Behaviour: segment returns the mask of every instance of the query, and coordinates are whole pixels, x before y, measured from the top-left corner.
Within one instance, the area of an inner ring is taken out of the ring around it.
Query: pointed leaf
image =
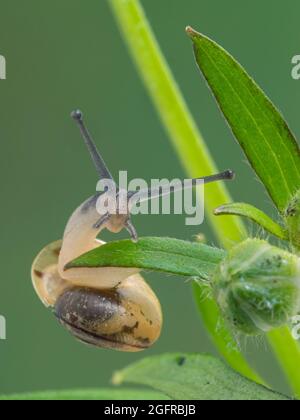
[[[287,240],[289,238],[288,233],[285,229],[274,221],[267,215],[262,211],[251,205],[244,203],[234,203],[230,204],[224,205],[216,209],[214,213],[217,216],[228,215],[232,215],[245,217],[260,225],[262,227],[267,231],[272,234],[283,240]]]
[[[208,355],[174,354],[165,354],[167,355],[156,356],[144,359],[115,374],[113,380],[115,384],[126,383],[149,386],[164,393],[173,399],[178,400],[288,400],[288,398],[269,390],[246,379],[233,371],[222,362]]]
[[[217,44],[205,36],[195,31],[191,28],[186,29],[193,42],[196,60],[216,98],[232,130],[257,174],[261,179],[278,209],[283,212],[293,196],[300,187],[300,155],[299,146],[284,119],[272,103],[236,60]]]
[[[66,269],[78,267],[136,267],[142,269],[162,272],[191,277],[197,277],[207,279],[214,271],[217,265],[226,255],[225,251],[202,244],[167,238],[141,238],[138,243],[134,243],[130,240],[126,240],[108,243],[85,254],[67,265]]]

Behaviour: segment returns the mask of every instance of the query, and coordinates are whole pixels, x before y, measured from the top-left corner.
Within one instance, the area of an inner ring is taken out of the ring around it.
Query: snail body
[[[118,215],[112,215],[110,219],[98,226],[97,224],[103,215],[99,215],[96,205],[99,193],[87,200],[73,213],[68,222],[65,230],[58,262],[58,269],[60,276],[75,285],[84,285],[88,287],[96,287],[100,289],[114,288],[123,280],[130,276],[138,273],[140,269],[132,268],[120,268],[116,267],[102,268],[78,268],[65,270],[65,266],[71,261],[84,254],[104,244],[104,242],[97,239],[102,230],[106,228],[116,234],[114,219],[118,220]]]

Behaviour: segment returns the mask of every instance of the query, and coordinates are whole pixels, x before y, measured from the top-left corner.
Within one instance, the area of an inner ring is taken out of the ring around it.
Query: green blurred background
[[[59,326],[51,313],[43,308],[31,286],[30,269],[33,258],[44,245],[61,237],[66,221],[77,205],[94,192],[96,177],[77,130],[69,116],[71,109],[78,107],[84,110],[91,130],[114,175],[120,170],[128,170],[131,178],[171,178],[185,175],[140,81],[117,29],[106,0],[25,0],[0,0],[0,51],[7,59],[7,81],[0,81],[0,113],[1,250],[0,314],[7,317],[7,341],[0,341],[0,393],[53,389],[103,386],[108,384],[113,371],[144,356],[168,351],[215,352],[199,320],[189,285],[181,279],[154,274],[147,275],[163,306],[165,322],[161,339],[154,348],[143,354],[127,354],[92,349],[78,343]],[[299,107],[300,83],[291,79],[291,56],[300,53],[298,17],[300,12],[300,3],[296,0],[281,2],[254,0],[247,2],[236,0],[143,0],[143,4],[164,52],[214,156],[221,169],[234,168],[238,174],[237,180],[229,187],[237,200],[250,202],[272,212],[266,194],[249,167],[220,114],[215,103],[195,66],[190,43],[183,31],[187,23],[214,38],[237,57],[283,111],[297,135],[300,130]],[[184,216],[137,216],[134,221],[140,235],[160,235],[189,239],[200,231],[206,233],[211,243],[216,243],[207,223],[200,228],[184,227]],[[286,392],[286,385],[264,341],[242,341],[242,346],[252,363],[263,372],[276,389]]]

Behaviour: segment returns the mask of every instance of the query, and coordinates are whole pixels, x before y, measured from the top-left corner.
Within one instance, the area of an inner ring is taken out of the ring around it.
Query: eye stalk
[[[76,110],[71,113],[71,117],[78,123],[82,136],[90,154],[100,179],[113,179],[113,178],[105,163],[94,142],[84,122],[83,118],[83,114],[80,110]]]
[[[171,192],[168,187],[162,187],[164,186],[158,188],[150,189],[143,190],[137,193],[135,192],[128,192],[129,197],[133,197],[135,195],[139,196],[137,202],[141,203],[147,201],[163,197],[173,193],[187,189],[193,187],[197,187],[201,182],[205,185],[211,183],[219,181],[233,180],[235,177],[235,172],[231,170],[225,170],[227,171],[210,176],[199,178],[195,178],[190,180],[190,185],[185,185],[184,183],[180,182],[176,185],[172,187]]]
[[[140,203],[165,196],[199,185],[200,183],[207,184],[219,181],[233,180],[235,177],[235,173],[231,170],[227,170],[227,171],[210,176],[192,179],[190,185],[187,186],[183,183],[179,183],[171,189],[162,187],[158,188],[142,190],[138,192],[128,191],[127,196],[127,203],[132,197],[136,196],[136,202]],[[114,180],[94,142],[84,122],[83,114],[80,110],[76,110],[71,113],[71,117],[76,121],[78,125],[83,138],[91,157],[97,172],[101,180],[109,180],[114,182],[117,193],[119,189]],[[135,228],[131,220],[130,210],[129,207],[126,215],[119,214],[118,208],[114,214],[107,213],[100,216],[98,221],[94,224],[94,228],[99,230],[105,228],[115,233],[125,228],[129,233],[134,242],[138,242],[138,236]],[[117,208],[119,205],[117,202]]]

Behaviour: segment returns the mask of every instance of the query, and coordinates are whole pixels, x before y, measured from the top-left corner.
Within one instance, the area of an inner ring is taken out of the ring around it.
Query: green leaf
[[[231,215],[246,217],[247,218],[258,224],[265,229],[265,230],[283,240],[288,240],[289,238],[288,232],[281,226],[274,221],[262,211],[251,205],[243,203],[234,203],[230,204],[224,205],[216,209],[214,213],[216,216]]]
[[[205,36],[188,27],[187,31],[193,41],[195,54],[197,62],[215,96],[220,107],[252,166],[264,184],[278,209],[283,212],[291,199],[300,187],[300,153],[298,145],[288,126],[279,112],[263,92],[234,58],[230,55],[220,46]]]
[[[49,401],[58,400],[104,400],[168,400],[169,398],[163,394],[158,392],[145,390],[125,389],[92,389],[90,390],[74,390],[43,392],[39,392],[27,394],[20,394],[0,397],[0,401],[19,400],[25,401],[42,400],[51,400]]]
[[[178,400],[287,400],[289,399],[264,387],[248,380],[236,373],[220,361],[208,355],[174,354],[166,354],[166,355],[150,357],[135,363],[114,375],[113,381],[115,384],[128,383],[149,386],[164,393],[173,399]]]
[[[78,267],[136,267],[141,269],[161,272],[190,277],[198,277],[204,279],[208,279],[215,269],[217,264],[226,256],[225,251],[202,244],[179,240],[178,239],[149,237],[147,238],[141,238],[138,243],[134,243],[130,240],[126,240],[108,243],[93,250],[81,256],[67,265],[66,269]]]

